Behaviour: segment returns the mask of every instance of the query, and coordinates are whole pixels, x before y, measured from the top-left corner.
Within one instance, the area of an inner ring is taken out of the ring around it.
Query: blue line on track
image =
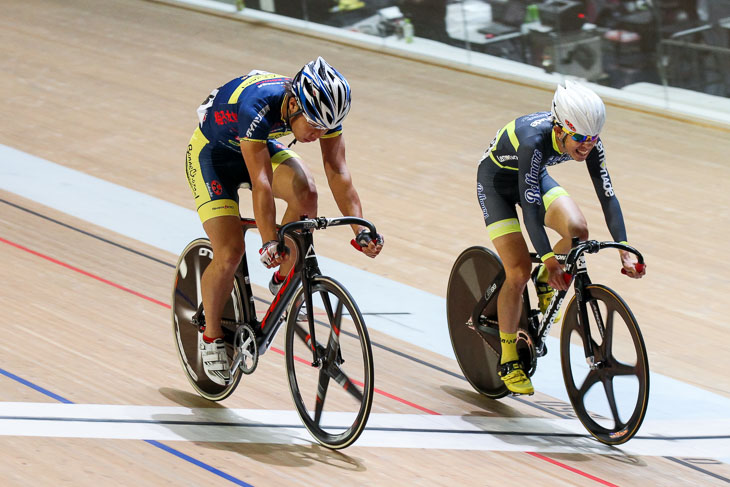
[[[161,449],[193,464],[223,478],[243,487],[253,487],[253,486],[222,471],[200,461],[181,452],[159,442],[154,440],[143,440],[147,443]]]
[[[211,466],[185,454],[175,449],[154,440],[143,440],[147,443],[176,456],[192,464],[210,472],[237,485],[245,487],[253,487],[253,486],[216,468]],[[0,369],[0,374],[5,376],[35,390],[53,399],[65,404],[74,404],[73,402],[46,389],[1,368]]]
[[[9,378],[14,380],[43,394],[65,404],[73,404],[73,402],[46,389],[32,383],[16,375],[4,370],[0,368],[0,374],[4,375]]]

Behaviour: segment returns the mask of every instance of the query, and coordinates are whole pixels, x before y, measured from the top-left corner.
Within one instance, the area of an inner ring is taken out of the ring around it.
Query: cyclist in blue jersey
[[[540,310],[544,313],[555,291],[567,289],[563,269],[555,257],[555,253],[565,253],[570,249],[572,237],[588,240],[588,227],[584,216],[572,198],[547,172],[547,167],[570,160],[584,162],[601,205],[610,233],[615,241],[626,242],[626,233],[623,215],[606,166],[604,146],[599,136],[605,121],[605,107],[598,94],[576,82],[566,81],[564,86],[558,86],[553,99],[551,111],[534,113],[517,118],[499,130],[480,162],[477,177],[477,194],[489,235],[504,265],[506,274],[497,302],[502,351],[499,374],[510,392],[521,394],[532,394],[534,389],[530,380],[522,369],[516,349],[517,330],[522,308],[522,294],[529,279],[532,266],[526,241],[522,234],[515,207],[521,205],[524,223],[533,246],[543,262],[533,276],[538,294]],[[630,277],[641,278],[646,268],[639,271],[635,268],[636,260],[633,254],[620,250],[621,265]],[[561,238],[552,248],[544,226],[557,231]]]
[[[306,65],[292,78],[257,70],[235,79],[212,91],[198,109],[199,123],[187,147],[186,173],[204,229],[213,247],[213,259],[201,278],[202,296],[206,325],[201,341],[201,351],[205,372],[212,381],[223,386],[230,380],[230,366],[222,338],[221,313],[233,287],[234,273],[244,253],[244,242],[239,220],[238,188],[246,188],[252,191],[254,217],[264,243],[259,252],[261,261],[267,268],[281,267],[273,274],[269,289],[276,295],[295,261],[277,249],[275,198],[285,200],[287,207],[281,223],[297,220],[303,215],[317,216],[317,191],[312,174],[297,154],[277,140],[281,136],[292,134],[295,142],[311,142],[319,140],[325,173],[335,201],[343,215],[362,217],[362,206],[346,164],[342,122],[350,110],[351,95],[348,81],[321,57]],[[370,257],[376,257],[383,247],[383,237],[372,240],[364,227],[354,227],[354,246]]]

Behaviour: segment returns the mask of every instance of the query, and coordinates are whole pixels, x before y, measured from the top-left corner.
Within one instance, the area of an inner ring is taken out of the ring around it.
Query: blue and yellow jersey
[[[199,107],[200,129],[207,140],[216,147],[223,147],[240,153],[240,140],[264,142],[290,134],[292,129],[287,125],[284,115],[287,86],[291,83],[291,78],[263,71],[253,71],[248,74],[230,81],[211,93],[206,101]],[[343,127],[339,126],[329,131],[322,137],[334,137],[341,133]]]
[[[482,164],[489,163],[493,165],[488,172],[495,188],[517,189],[525,223],[533,245],[539,254],[546,255],[552,251],[548,237],[543,226],[543,218],[540,210],[546,190],[540,185],[546,167],[572,160],[569,155],[560,152],[554,131],[550,112],[537,112],[520,117],[510,122],[499,131],[484,154]],[[615,241],[626,241],[626,233],[622,213],[607,170],[604,146],[600,138],[585,160],[586,167],[599,200],[609,229]]]

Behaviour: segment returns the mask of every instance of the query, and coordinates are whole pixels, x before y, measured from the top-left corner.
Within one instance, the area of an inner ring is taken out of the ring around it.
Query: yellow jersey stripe
[[[249,86],[255,83],[259,82],[263,80],[277,78],[282,76],[276,74],[270,73],[262,74],[255,75],[245,78],[239,86],[234,90],[229,98],[228,103],[233,104],[237,102],[240,95],[243,90]]]
[[[507,131],[510,141],[512,144],[515,151],[517,151],[519,147],[519,141],[515,131],[516,120],[514,120],[505,126],[505,130]]]
[[[562,153],[559,149],[556,138],[555,131],[551,131],[551,136],[553,148],[558,154],[562,154]]]
[[[513,120],[499,131],[496,137],[496,141],[490,153],[490,157],[495,164],[504,169],[513,170],[517,171],[519,168],[505,166],[498,162],[493,153],[496,148],[498,143],[505,131],[507,131],[510,141],[515,149],[516,151],[519,146],[519,141],[514,131],[516,122],[517,121]]]

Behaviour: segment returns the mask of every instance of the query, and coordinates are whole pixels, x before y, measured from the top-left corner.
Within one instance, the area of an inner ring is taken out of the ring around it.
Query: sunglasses
[[[329,130],[328,128],[312,120],[306,113],[306,112],[302,111],[302,115],[303,114],[305,119],[310,126],[317,130]]]
[[[297,99],[297,103],[299,110],[290,116],[293,117],[299,114],[303,115],[307,123],[313,128],[317,130],[329,130],[328,128],[322,125],[311,119],[303,109]]]
[[[579,134],[568,130],[562,127],[563,131],[567,134],[570,135],[573,140],[580,143],[587,142],[592,142],[596,140],[600,135],[596,135],[592,136]]]

